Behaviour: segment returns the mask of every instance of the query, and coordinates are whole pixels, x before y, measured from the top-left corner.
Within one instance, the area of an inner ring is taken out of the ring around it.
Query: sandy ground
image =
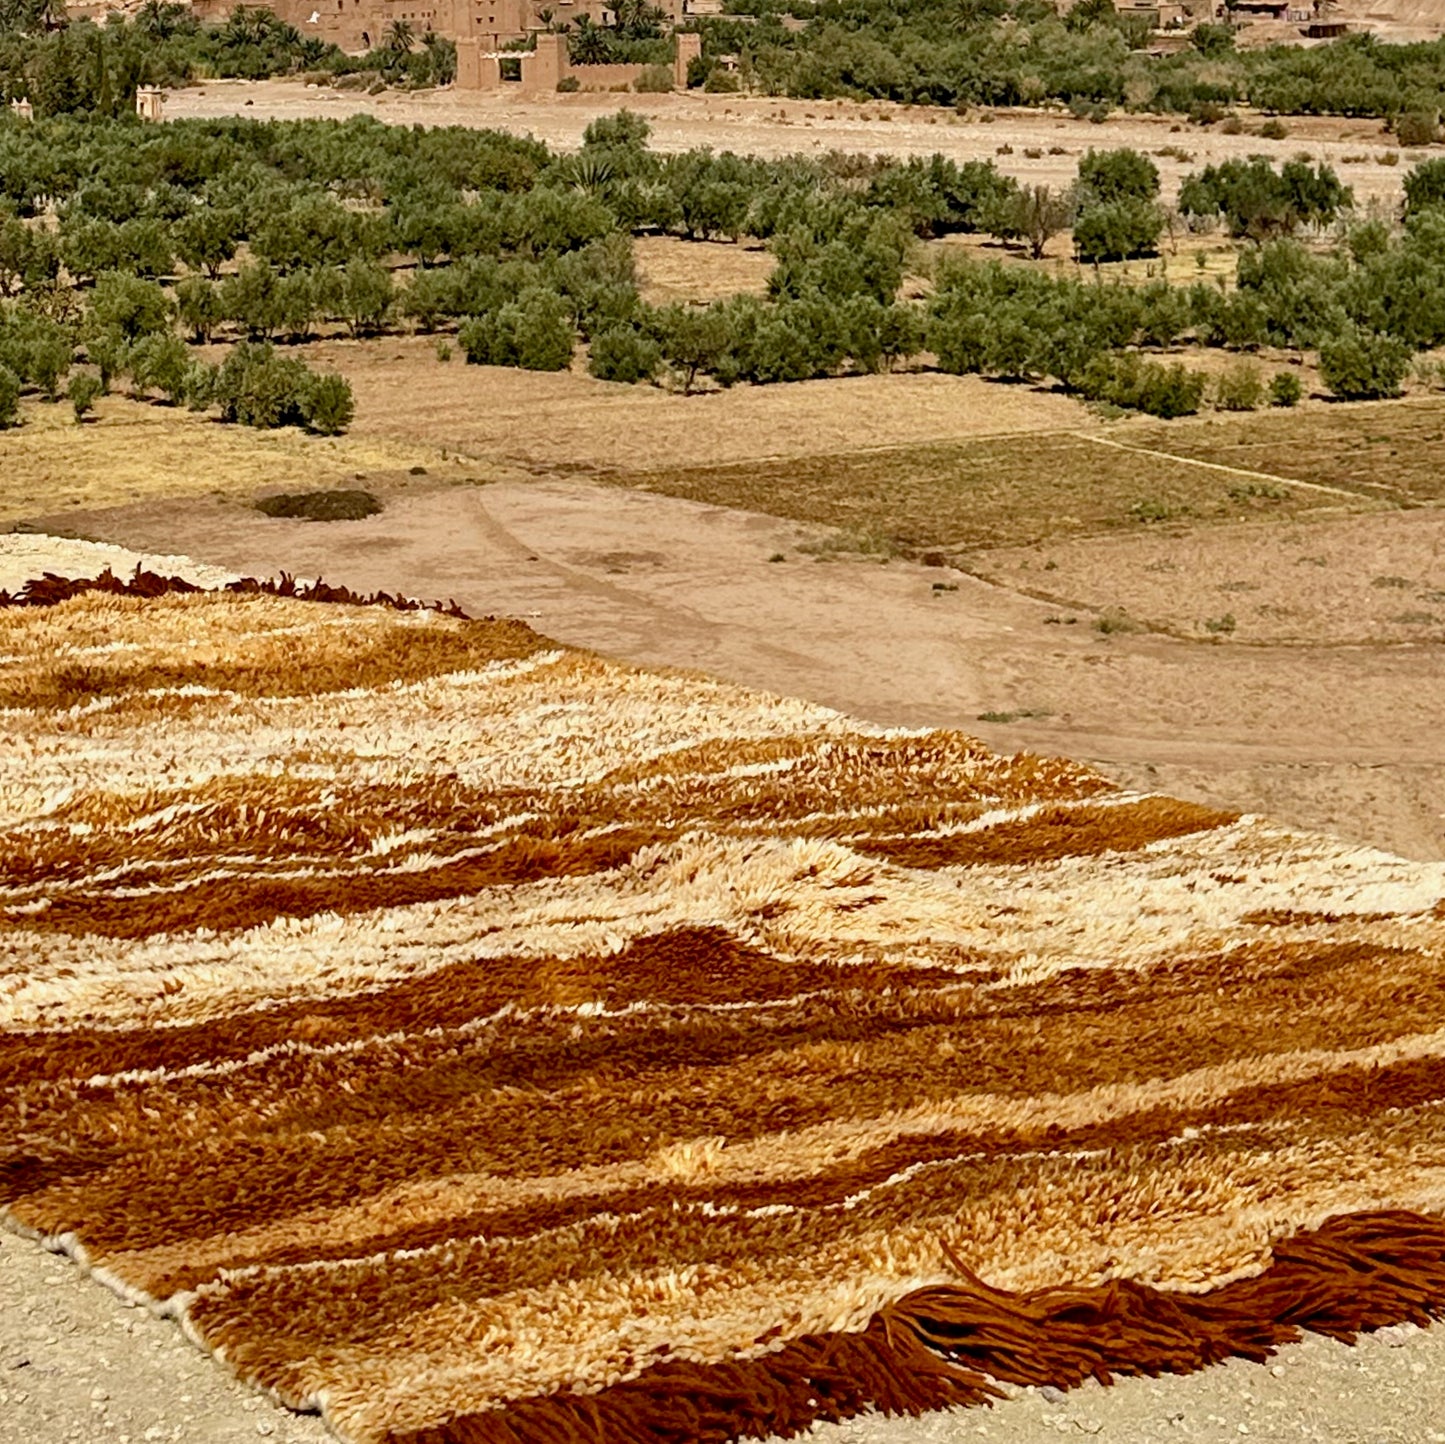
[[[261,118],[341,117],[365,113],[395,124],[466,125],[529,134],[559,149],[575,149],[590,121],[624,106],[641,112],[653,126],[652,147],[667,153],[705,146],[770,157],[830,151],[901,156],[944,154],[956,160],[995,159],[1002,170],[1029,184],[1067,185],[1075,179],[1078,160],[1089,148],[1135,147],[1155,154],[1166,200],[1172,200],[1182,179],[1192,171],[1236,155],[1265,154],[1279,162],[1303,151],[1332,164],[1355,190],[1358,205],[1399,203],[1402,177],[1419,151],[1396,156],[1396,165],[1379,161],[1396,148],[1378,120],[1292,117],[1282,141],[1195,127],[1167,117],[1116,116],[1099,125],[1060,113],[1026,110],[958,114],[944,108],[730,96],[581,94],[529,98],[461,91],[390,92],[375,96],[288,81],[210,81],[199,87],[171,91],[165,112],[170,118],[245,115]],[[1157,153],[1172,146],[1184,151],[1187,158]]]
[[[1235,642],[1345,646],[1366,643],[1437,646],[1445,639],[1445,515],[1435,509],[1318,519],[1306,525],[1259,523],[1191,530],[1146,531],[976,554],[976,569],[985,577],[1066,606],[1121,610],[1152,627],[1190,638],[1228,637]]]

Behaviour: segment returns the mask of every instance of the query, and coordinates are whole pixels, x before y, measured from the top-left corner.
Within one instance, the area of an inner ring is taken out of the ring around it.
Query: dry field
[[[633,241],[641,296],[650,305],[718,301],[740,294],[764,295],[774,264],[771,254],[758,243],[744,245],[725,242],[689,241],[675,236],[639,236]]]
[[[1000,432],[1030,433],[1073,427],[1086,415],[1076,402],[1057,394],[932,373],[856,377],[683,396],[656,388],[598,381],[581,372],[545,373],[467,366],[459,354],[442,364],[430,339],[419,337],[314,343],[301,352],[314,367],[343,371],[356,391],[357,417],[350,436],[358,442],[404,442],[474,457],[473,471],[489,474],[610,471],[806,455],[864,447],[909,445]]]
[[[62,519],[70,513],[148,499],[211,493],[248,496],[256,492],[339,485],[357,473],[404,473],[414,466],[436,467],[441,460],[436,448],[407,441],[356,435],[338,438],[308,437],[294,430],[263,432],[223,424],[173,408],[153,406],[113,395],[100,400],[93,419],[78,427],[67,404],[26,403],[22,427],[0,431],[0,529],[41,514]]]
[[[1265,484],[1132,445],[1129,431],[1101,434],[1095,429],[1048,434],[988,436],[965,442],[819,455],[770,462],[608,473],[604,479],[699,501],[827,524],[839,530],[838,550],[936,549],[957,557],[982,549],[1109,531],[1171,520],[1219,522],[1261,515],[1280,518],[1362,509],[1378,503],[1277,481]]]
[[[1141,445],[1161,448],[1179,456],[1282,478],[1338,488],[1405,506],[1437,503],[1445,499],[1445,399],[1418,395],[1403,402],[1379,404],[1325,404],[1295,411],[1210,416],[1167,425],[1139,422],[1132,430],[1132,439]]]
[[[1304,151],[1335,166],[1362,205],[1397,206],[1411,153],[1386,164],[1394,143],[1379,121],[1316,117],[1291,117],[1284,140],[1205,130],[1165,117],[1119,115],[1099,124],[1041,110],[974,112],[962,117],[944,108],[900,106],[886,102],[806,101],[732,96],[580,94],[523,98],[448,90],[371,96],[288,81],[210,81],[199,87],[172,91],[166,106],[170,117],[213,117],[242,114],[259,119],[371,115],[393,124],[460,124],[530,134],[556,148],[574,149],[591,120],[625,106],[640,112],[653,124],[653,147],[670,152],[705,146],[770,157],[835,150],[858,154],[925,155],[940,152],[958,160],[995,158],[1001,169],[1027,183],[1066,184],[1074,179],[1079,158],[1090,148],[1135,147],[1155,155],[1167,200],[1190,171],[1231,157],[1260,153],[1281,161]],[[1176,148],[1187,158],[1159,153]]]
[[[1161,527],[1108,538],[1065,539],[1031,547],[1002,549],[975,558],[975,570],[987,579],[1071,609],[1112,619],[1123,617],[1153,630],[1206,640],[1298,645],[1439,644],[1445,641],[1445,514],[1431,509],[1311,520],[1309,526]]]

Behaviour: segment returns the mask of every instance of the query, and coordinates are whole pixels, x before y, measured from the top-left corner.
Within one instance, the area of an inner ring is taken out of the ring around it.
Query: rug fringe
[[[111,595],[153,598],[171,593],[188,594],[209,590],[181,577],[150,572],[138,565],[130,579],[118,578],[108,566],[94,578],[69,578],[48,572],[23,584],[16,593],[0,589],[0,607],[51,607],[86,592],[103,592]],[[262,594],[306,601],[384,607],[399,611],[432,610],[453,618],[469,619],[455,601],[426,603],[384,591],[362,594],[343,586],[333,586],[319,579],[309,583],[298,583],[292,574],[282,572],[276,579],[241,578],[215,590],[244,595]]]
[[[1445,1310],[1445,1220],[1398,1210],[1338,1216],[1275,1245],[1269,1268],[1199,1296],[1169,1292],[1126,1280],[1018,1294],[991,1288],[950,1253],[963,1282],[917,1289],[877,1313],[862,1332],[805,1336],[763,1357],[708,1366],[678,1360],[656,1363],[635,1378],[593,1394],[563,1393],[461,1417],[433,1427],[389,1436],[388,1444],[729,1444],[735,1440],[795,1436],[820,1421],[837,1422],[868,1410],[899,1416],[990,1402],[1001,1393],[991,1381],[1071,1389],[1090,1377],[1106,1384],[1117,1376],[1192,1372],[1234,1356],[1260,1362],[1307,1330],[1350,1343],[1361,1333],[1404,1321],[1425,1325]]]

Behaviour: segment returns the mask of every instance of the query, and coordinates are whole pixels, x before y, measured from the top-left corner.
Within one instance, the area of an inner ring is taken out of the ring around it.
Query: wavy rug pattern
[[[285,587],[185,593],[159,585],[83,590],[52,579],[0,609],[0,1200],[7,1223],[66,1251],[123,1295],[173,1315],[199,1344],[291,1407],[321,1409],[343,1439],[407,1444],[723,1440],[787,1433],[869,1408],[906,1412],[986,1401],[994,1379],[1055,1384],[1263,1355],[1304,1326],[1341,1337],[1445,1306],[1445,870],[1160,797],[1123,793],[1081,766],[993,754],[966,736],[877,730],[822,708],[557,648],[522,626]]]

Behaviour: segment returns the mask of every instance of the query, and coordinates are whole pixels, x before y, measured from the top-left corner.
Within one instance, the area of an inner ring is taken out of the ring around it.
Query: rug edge
[[[1405,1321],[1424,1326],[1445,1311],[1445,1217],[1384,1210],[1338,1215],[1278,1242],[1264,1271],[1200,1294],[1177,1293],[1128,1280],[1015,1294],[991,1288],[955,1259],[962,1282],[914,1290],[878,1312],[861,1332],[809,1335],[756,1358],[709,1365],[665,1360],[595,1394],[558,1393],[458,1417],[439,1425],[382,1435],[385,1444],[672,1444],[731,1444],[735,1440],[795,1436],[819,1422],[840,1422],[866,1411],[913,1416],[948,1407],[985,1404],[1002,1395],[993,1380],[1020,1386],[1074,1388],[1091,1377],[1106,1385],[1118,1376],[1192,1373],[1235,1356],[1260,1363],[1308,1331],[1351,1344],[1360,1334]]]

